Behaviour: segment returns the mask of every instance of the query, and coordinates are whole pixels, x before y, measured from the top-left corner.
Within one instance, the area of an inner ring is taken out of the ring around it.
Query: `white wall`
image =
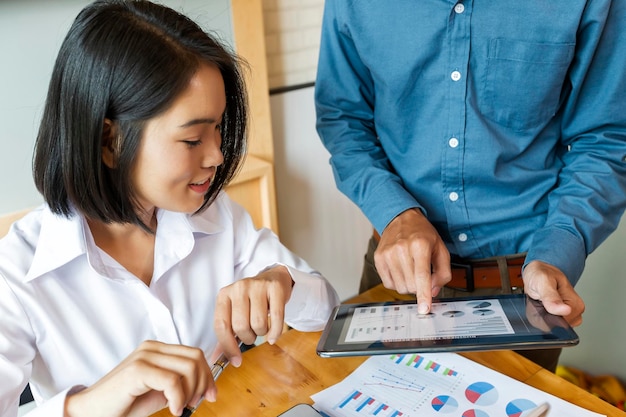
[[[32,152],[43,108],[52,67],[63,38],[77,14],[90,0],[0,0],[0,179],[0,215],[36,205],[43,201],[34,186],[31,173]],[[232,42],[232,26],[229,0],[165,0],[161,2],[184,12],[205,28],[213,30],[226,42]]]
[[[313,87],[287,93],[275,94],[270,97],[275,153],[275,170],[278,206],[279,231],[281,239],[290,249],[304,258],[327,277],[335,287],[342,300],[357,294],[367,242],[372,233],[372,227],[355,205],[336,189],[329,162],[329,155],[316,134],[313,94]]]
[[[357,208],[336,190],[327,155],[315,131],[315,119],[312,87],[270,96],[275,145],[280,238],[293,250],[323,272],[335,286],[343,299],[357,292],[363,257],[372,229]],[[565,349],[561,358],[561,364],[574,366],[596,375],[610,373],[626,381],[626,327],[624,323],[626,319],[626,265],[623,260],[626,255],[626,220],[623,220],[618,230],[595,252],[589,257],[584,275],[576,289],[587,304],[583,325],[575,329],[582,340],[578,346]]]
[[[580,368],[595,375],[606,374],[616,375],[626,383],[626,265],[626,217],[623,217],[619,227],[597,250],[588,257],[584,273],[576,288],[586,304],[586,311],[583,316],[583,324],[575,329],[582,340],[578,346],[564,350],[559,363]]]

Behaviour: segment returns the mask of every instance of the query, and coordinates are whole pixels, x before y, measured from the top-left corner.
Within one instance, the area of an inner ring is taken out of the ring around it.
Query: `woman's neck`
[[[95,244],[115,260],[126,269],[133,274],[147,285],[151,283],[154,267],[154,255],[155,233],[149,233],[140,226],[132,224],[113,223],[107,224],[100,221],[87,219],[87,222],[91,231]],[[156,231],[157,222],[154,214],[149,223],[145,223],[151,230]]]

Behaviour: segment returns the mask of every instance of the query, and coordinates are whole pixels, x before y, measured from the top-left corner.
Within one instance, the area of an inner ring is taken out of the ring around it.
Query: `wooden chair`
[[[8,232],[12,223],[13,223],[23,217],[27,213],[32,209],[25,209],[6,214],[0,215],[0,238],[5,236]]]

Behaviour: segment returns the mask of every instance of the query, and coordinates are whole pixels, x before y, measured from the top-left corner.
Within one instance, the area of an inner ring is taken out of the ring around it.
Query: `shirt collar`
[[[206,213],[195,215],[190,215],[160,210],[157,214],[158,224],[155,245],[155,262],[152,282],[155,282],[169,270],[192,252],[196,239],[198,235],[208,235],[218,233],[224,230],[224,226],[215,221],[211,215],[215,213],[210,206]]]
[[[42,216],[40,233],[30,269],[24,278],[27,282],[65,265],[75,259],[88,253],[90,246],[87,240],[90,236],[84,216],[74,212],[68,217],[53,214],[50,210],[45,209]],[[194,234],[208,235],[218,233],[224,230],[224,226],[216,220],[214,208],[209,206],[206,214],[190,215],[160,210],[157,214],[158,221],[157,236],[160,246],[160,253],[165,256],[156,260],[159,265],[155,265],[155,273],[166,270],[179,260],[187,256],[193,248],[194,242]]]
[[[60,267],[68,263],[74,259],[86,253],[83,218],[74,212],[68,217],[56,215],[46,208],[42,214],[41,227],[32,262],[29,270],[25,277],[25,281],[29,281]]]

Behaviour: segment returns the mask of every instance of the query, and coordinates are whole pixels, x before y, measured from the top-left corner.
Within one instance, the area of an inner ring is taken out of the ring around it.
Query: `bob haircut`
[[[225,85],[226,107],[223,117],[221,150],[224,158],[198,212],[204,210],[237,172],[243,160],[246,148],[247,120],[247,101],[242,70],[243,60],[232,53],[190,19],[167,7],[142,0],[105,0],[93,2],[78,14],[63,42],[55,63],[33,156],[33,175],[36,186],[53,212],[59,215],[70,216],[74,209],[89,218],[107,223],[132,223],[149,230],[138,215],[139,205],[130,179],[145,124],[148,120],[164,112],[185,89],[202,62],[219,67]],[[116,169],[107,168],[102,159],[104,118],[110,119],[117,128]]]

